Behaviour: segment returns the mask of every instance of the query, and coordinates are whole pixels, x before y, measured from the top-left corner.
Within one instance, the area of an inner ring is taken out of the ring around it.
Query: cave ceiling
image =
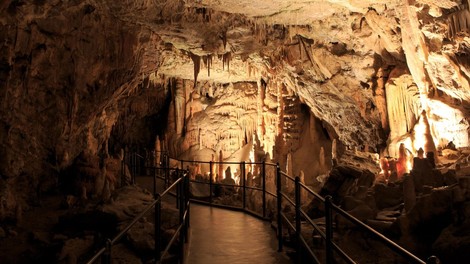
[[[133,5],[116,7],[116,3],[110,3],[117,17],[130,23],[137,23],[147,26],[161,38],[164,48],[160,49],[159,74],[187,79],[225,83],[230,82],[245,82],[274,81],[285,86],[299,95],[317,117],[334,127],[334,133],[347,145],[356,146],[369,142],[372,146],[384,143],[389,125],[382,119],[387,119],[384,107],[377,99],[377,78],[386,78],[393,69],[411,75],[418,89],[415,99],[423,110],[432,105],[427,98],[438,93],[443,96],[434,99],[451,105],[458,111],[467,111],[466,100],[470,95],[468,72],[465,66],[468,39],[464,36],[451,33],[459,30],[465,32],[468,5],[460,1],[317,1],[221,1],[203,0],[199,1],[164,1],[151,8]]]

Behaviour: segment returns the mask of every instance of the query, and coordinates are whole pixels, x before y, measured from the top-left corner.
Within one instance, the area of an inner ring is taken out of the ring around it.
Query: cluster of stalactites
[[[459,6],[459,10],[449,15],[448,20],[448,38],[452,39],[453,38],[461,32],[463,32],[470,33],[470,10],[468,4],[463,4]]]

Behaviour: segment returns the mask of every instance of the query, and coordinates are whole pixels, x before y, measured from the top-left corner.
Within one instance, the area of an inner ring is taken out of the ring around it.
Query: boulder
[[[131,228],[127,234],[127,239],[131,245],[134,250],[140,254],[148,254],[152,252],[155,248],[154,229],[154,224],[151,223],[144,220],[138,222]]]
[[[364,169],[347,164],[345,165],[339,165],[332,170],[329,175],[323,187],[320,192],[321,196],[332,195],[335,201],[336,202],[340,202],[345,196],[350,195],[355,195],[358,190],[360,190],[360,187],[364,187],[369,188],[374,183],[375,177],[373,173],[366,169]],[[362,192],[364,192],[364,188],[361,188]]]
[[[382,209],[395,206],[403,202],[403,193],[402,188],[400,185],[396,184],[387,184],[389,185],[379,183],[374,186],[373,189],[374,196],[376,203],[378,209]]]
[[[441,260],[441,263],[463,263],[470,259],[470,221],[466,221],[464,224],[459,226],[451,225],[447,227],[441,232],[439,236],[436,240],[432,245],[432,250],[437,257]]]
[[[132,263],[139,264],[143,263],[141,259],[142,258],[138,256],[125,245],[123,244],[118,244],[114,246],[113,247],[112,263]]]
[[[90,250],[92,246],[94,241],[92,236],[88,236],[84,238],[77,238],[66,240],[58,256],[58,263],[62,263],[73,264],[79,263],[79,258]]]

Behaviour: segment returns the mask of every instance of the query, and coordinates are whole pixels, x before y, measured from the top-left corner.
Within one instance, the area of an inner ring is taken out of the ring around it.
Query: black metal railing
[[[171,183],[163,192],[159,193],[156,190],[156,181],[157,175],[154,169],[154,199],[152,203],[147,206],[145,210],[138,215],[120,232],[113,238],[107,239],[106,245],[97,251],[93,257],[88,260],[87,264],[93,264],[100,259],[102,264],[110,264],[112,261],[112,249],[129,231],[134,225],[154,208],[154,237],[155,241],[154,256],[154,262],[159,263],[168,253],[171,247],[175,242],[179,235],[179,248],[177,257],[180,263],[184,263],[184,245],[188,240],[188,232],[190,215],[189,188],[189,180],[188,173],[184,170],[168,168],[159,168],[167,173],[174,172],[175,178]],[[168,243],[163,248],[161,229],[162,225],[161,218],[161,203],[163,198],[171,193],[174,189],[176,192],[176,206],[179,210],[179,223],[174,234],[170,239]],[[134,161],[134,157],[129,160]]]
[[[309,255],[314,263],[335,263],[339,260],[335,256],[339,256],[345,263],[358,263],[334,241],[335,223],[335,217],[342,216],[364,232],[377,239],[400,256],[408,263],[427,263],[375,230],[348,213],[333,203],[331,196],[322,197],[302,182],[299,177],[293,177],[280,170],[279,164],[264,162],[226,162],[177,160],[180,168],[184,168],[188,164],[196,165],[209,164],[209,179],[205,181],[196,180],[190,177],[192,184],[210,184],[209,200],[204,200],[194,197],[190,200],[201,203],[243,211],[263,219],[267,219],[267,197],[273,197],[276,201],[275,215],[277,223],[278,251],[282,251],[285,243],[283,229],[286,228],[294,232],[297,252],[297,262],[300,263],[301,251]],[[233,204],[229,205],[217,203],[214,199],[214,186],[231,186],[240,188],[241,202],[239,206]],[[323,207],[323,217],[324,227],[319,226],[318,219],[312,219],[302,207],[301,195],[303,192],[317,200]],[[232,185],[223,184],[220,180],[220,174],[222,170],[218,170],[218,180],[213,174],[215,170],[214,166],[223,166],[240,166],[240,180],[238,184]],[[302,233],[302,228],[305,224],[311,226],[324,242],[322,250],[315,252]],[[262,191],[262,199],[261,212],[247,208],[247,190]],[[247,186],[247,181],[245,169],[247,165],[260,167],[259,182],[256,186]],[[275,193],[267,191],[267,170],[275,174]],[[295,210],[294,216],[290,218],[283,210],[286,204],[290,204]],[[293,186],[293,188],[286,188],[286,185]],[[428,259],[436,258],[433,256]]]
[[[174,181],[169,168],[171,164],[181,170],[186,169],[188,182],[185,196],[186,200],[189,196],[189,184],[196,185],[209,185],[206,197],[199,197],[191,196],[192,202],[242,211],[266,220],[270,219],[267,214],[272,212],[271,216],[276,218],[277,224],[278,250],[283,252],[284,242],[284,229],[294,231],[297,262],[300,263],[301,252],[309,255],[314,263],[335,263],[339,261],[335,254],[346,263],[357,263],[334,239],[335,227],[337,228],[334,219],[340,216],[346,219],[359,229],[376,238],[387,247],[403,258],[408,263],[417,263],[422,264],[431,263],[436,258],[432,256],[428,258],[428,262],[424,261],[334,204],[331,196],[322,197],[302,182],[299,177],[293,177],[280,170],[279,164],[264,162],[234,162],[196,161],[172,159],[166,153],[163,160],[160,164],[165,167],[153,167],[154,191],[156,191],[158,178],[164,181],[165,187]],[[323,227],[318,224],[318,218],[313,219],[302,207],[302,193],[308,195],[319,202],[323,211],[322,219]],[[319,250],[308,243],[302,232],[302,225],[310,225],[323,242],[323,247]],[[237,195],[239,203],[227,204],[219,201],[220,195],[215,194],[218,188],[237,188],[237,192],[231,192],[233,196]],[[236,174],[239,178],[239,183],[223,183],[223,174],[228,166],[240,168]],[[259,192],[261,196],[261,207],[251,208],[247,205],[249,201],[248,193]],[[289,215],[282,210],[289,203],[295,210],[294,214]],[[253,179],[248,178],[246,170],[247,166],[251,168]],[[268,209],[268,200],[275,201],[275,205]],[[198,170],[191,170],[191,167],[198,167]],[[195,178],[197,173],[201,178]],[[179,197],[180,191],[175,194]],[[189,215],[184,219],[189,220]],[[139,170],[130,169],[134,172]]]
[[[386,246],[402,257],[408,263],[414,263],[423,264],[430,263],[435,256],[428,258],[429,262],[424,261],[386,237],[334,204],[331,196],[322,197],[300,181],[299,177],[294,178],[281,171],[277,164],[277,203],[278,243],[279,252],[283,250],[283,226],[285,225],[295,232],[295,237],[297,252],[297,263],[300,263],[300,252],[306,252],[315,263],[322,263],[322,258],[326,264],[335,263],[339,262],[334,256],[335,252],[345,263],[358,263],[349,255],[333,240],[335,227],[334,215],[340,215],[349,221],[364,232],[376,238]],[[324,205],[324,219],[325,227],[321,228],[302,208],[301,196],[302,192],[307,192]],[[325,241],[324,246],[324,256],[315,253],[311,246],[307,243],[305,238],[302,234],[302,224],[303,222],[312,226],[315,231]],[[295,209],[294,219],[289,219],[287,215],[282,212],[282,207],[283,201],[292,205]],[[282,183],[291,181],[294,185],[293,200],[289,195],[289,191],[284,189]],[[286,181],[281,180],[285,177]]]

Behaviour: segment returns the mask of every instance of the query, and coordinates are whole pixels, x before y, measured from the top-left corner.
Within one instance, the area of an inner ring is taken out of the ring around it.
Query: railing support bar
[[[189,202],[190,198],[189,187],[190,181],[188,176],[187,176],[185,178],[184,184],[185,182],[185,210],[186,214],[185,225],[185,241],[188,242],[189,240],[189,236],[190,218],[190,204]],[[187,175],[190,173],[188,172],[187,172]]]
[[[263,218],[266,218],[266,172],[266,165],[265,160],[263,160],[262,165],[262,198],[262,202]]]
[[[301,197],[300,178],[296,176],[295,181],[295,207],[296,233],[297,246],[296,259],[297,263],[301,263],[301,211],[300,213],[301,205]]]
[[[153,191],[154,197],[157,192],[157,169],[154,165],[153,168]]]
[[[180,250],[179,255],[180,255],[179,259],[179,263],[183,264],[184,262],[184,245],[186,236],[185,234],[185,230],[184,225],[185,227],[185,221],[184,217],[185,211],[184,182],[184,178],[182,182],[181,180],[178,185],[179,193],[180,193],[179,200],[179,221],[182,225],[182,227],[179,234]],[[180,177],[184,177],[184,174],[183,176]]]
[[[112,251],[111,253],[112,247],[112,243],[111,239],[107,239],[106,244],[106,249],[102,256],[101,263],[106,264],[111,264],[112,260]]]
[[[281,182],[281,172],[280,168],[279,163],[277,163],[276,168],[276,176],[277,182],[276,186],[277,192],[277,225],[278,241],[278,251],[282,253],[283,247],[283,241],[282,222],[282,213],[281,215],[282,207],[282,197],[281,193],[282,189]]]
[[[180,198],[181,194],[180,192],[179,183],[177,187],[176,185],[176,208],[179,209],[180,207]],[[179,176],[180,172],[179,168],[176,168],[176,179],[179,179],[180,175]]]
[[[332,205],[332,197],[328,195],[328,196],[325,197],[325,211],[326,237],[326,263],[328,264],[332,264],[333,262],[333,247],[332,243],[333,237],[333,232]]]
[[[212,199],[213,183],[213,161],[210,161],[210,171],[209,192],[209,203],[212,204]]]
[[[157,204],[156,202],[154,209],[155,210],[154,215],[155,219],[154,220],[154,227],[155,245],[154,252],[155,262],[158,263],[160,262],[161,254],[161,205],[161,201],[160,196],[157,192],[155,195],[155,200],[157,200]]]
[[[243,193],[242,202],[243,210],[245,210],[246,206],[246,183],[245,166],[245,161],[241,162],[241,175],[240,175],[242,183],[242,195]]]

